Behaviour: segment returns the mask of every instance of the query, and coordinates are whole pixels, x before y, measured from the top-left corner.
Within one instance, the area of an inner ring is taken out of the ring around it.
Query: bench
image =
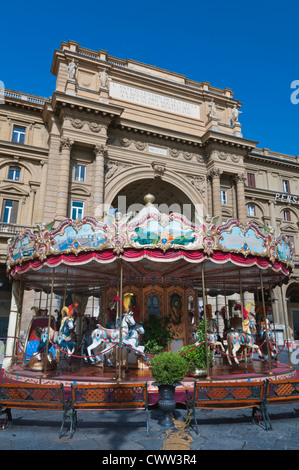
[[[196,432],[198,435],[198,425],[196,415],[196,409],[235,409],[252,408],[252,420],[255,424],[257,422],[256,418],[258,409],[260,411],[266,427],[267,429],[267,422],[265,412],[265,408],[263,405],[266,386],[264,382],[259,383],[249,382],[225,382],[219,383],[207,382],[206,384],[194,381],[193,395],[186,389],[186,404],[188,412],[192,412],[195,420]]]
[[[267,421],[267,425],[269,429],[273,429],[267,409],[268,405],[275,404],[288,404],[293,403],[299,401],[299,380],[283,380],[271,381],[267,378],[266,384],[266,388],[264,402],[263,401],[264,413]]]
[[[43,385],[21,384],[12,384],[0,383],[0,413],[6,415],[6,421],[2,428],[11,426],[13,421],[11,410],[14,409],[41,410],[62,411],[63,413],[59,437],[61,437],[66,417],[67,406],[65,396],[63,384],[59,385]]]
[[[71,396],[70,437],[72,437],[77,427],[77,411],[112,410],[129,410],[144,409],[146,412],[146,421],[147,437],[149,433],[148,392],[147,383],[129,383],[125,384],[107,384],[85,385],[72,384],[71,391]]]

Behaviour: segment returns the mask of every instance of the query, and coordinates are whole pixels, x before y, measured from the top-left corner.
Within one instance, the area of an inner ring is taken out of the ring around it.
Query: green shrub
[[[186,376],[187,370],[187,365],[185,360],[179,354],[171,352],[164,352],[154,357],[151,361],[151,368],[152,374],[156,381],[161,384],[171,384],[179,382]]]
[[[171,341],[175,338],[175,334],[173,333],[170,316],[166,316],[158,317],[152,314],[144,321],[143,325],[145,332],[143,336],[142,344],[145,348],[145,352],[149,354],[157,354],[163,351]]]
[[[206,357],[205,334],[205,326],[204,321],[199,323],[197,333],[198,337],[197,342],[200,343],[204,342],[199,346],[195,348],[195,344],[191,345],[185,346],[179,350],[179,352],[186,363],[188,368],[191,369],[195,367],[199,369],[206,369],[207,364]],[[210,350],[208,354],[209,356],[209,365],[212,366],[213,364],[213,358],[212,353]]]

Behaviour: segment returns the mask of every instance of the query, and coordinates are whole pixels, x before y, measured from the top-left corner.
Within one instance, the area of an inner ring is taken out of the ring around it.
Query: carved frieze
[[[107,184],[109,180],[121,172],[126,170],[127,169],[132,167],[132,165],[131,164],[127,164],[114,160],[110,160],[105,163],[105,183]]]
[[[206,179],[205,176],[201,176],[187,175],[186,177],[191,184],[203,195],[204,195],[206,189],[205,184]]]

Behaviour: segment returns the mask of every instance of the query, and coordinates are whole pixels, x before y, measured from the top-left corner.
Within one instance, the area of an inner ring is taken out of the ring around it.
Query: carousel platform
[[[63,384],[66,389],[70,388],[73,383],[85,385],[100,383],[105,383],[107,384],[116,382],[116,372],[115,368],[109,367],[102,368],[101,366],[85,365],[72,371],[48,371],[45,375],[44,372],[28,370],[24,366],[16,364],[11,371],[3,371],[0,378],[0,382],[37,384],[44,385]],[[267,379],[276,380],[293,379],[298,378],[297,370],[287,364],[279,362],[272,362],[270,375],[269,364],[257,359],[254,359],[246,364],[241,362],[239,366],[235,365],[231,366],[224,364],[222,359],[217,358],[214,365],[210,371],[210,377],[212,382],[246,381],[259,382]],[[148,382],[149,404],[156,404],[159,398],[157,386],[153,385],[155,380],[152,375],[150,368],[144,369],[132,368],[127,371],[122,370],[121,383],[139,382]],[[206,383],[207,381],[206,377],[200,377],[188,376],[182,381],[181,386],[176,388],[176,402],[181,403],[185,403],[185,390],[193,390],[194,381]]]

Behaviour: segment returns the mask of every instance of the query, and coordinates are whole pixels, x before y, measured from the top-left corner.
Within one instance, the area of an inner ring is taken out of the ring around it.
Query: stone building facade
[[[5,274],[6,245],[9,238],[24,228],[53,222],[57,225],[66,218],[81,218],[86,215],[101,217],[113,207],[123,212],[136,205],[144,203],[143,198],[148,192],[153,193],[158,208],[184,212],[189,219],[196,217],[195,213],[219,215],[219,222],[235,217],[243,222],[254,220],[262,229],[265,224],[291,237],[298,252],[299,249],[298,227],[299,219],[299,156],[285,155],[257,147],[258,142],[243,138],[239,116],[241,103],[235,99],[233,90],[215,88],[210,83],[193,81],[184,76],[131,60],[123,60],[112,57],[104,50],[94,51],[82,47],[74,41],[62,42],[60,50],[55,50],[51,70],[56,79],[56,89],[48,99],[6,89],[0,109],[0,194],[1,214],[0,231],[1,291],[1,324],[4,330],[9,314],[10,302],[10,287]],[[289,326],[295,337],[299,339],[298,257],[291,283],[284,290],[284,296],[277,290],[274,313],[277,323],[283,323],[283,302],[288,310]],[[27,311],[34,301],[33,295],[27,292]]]

